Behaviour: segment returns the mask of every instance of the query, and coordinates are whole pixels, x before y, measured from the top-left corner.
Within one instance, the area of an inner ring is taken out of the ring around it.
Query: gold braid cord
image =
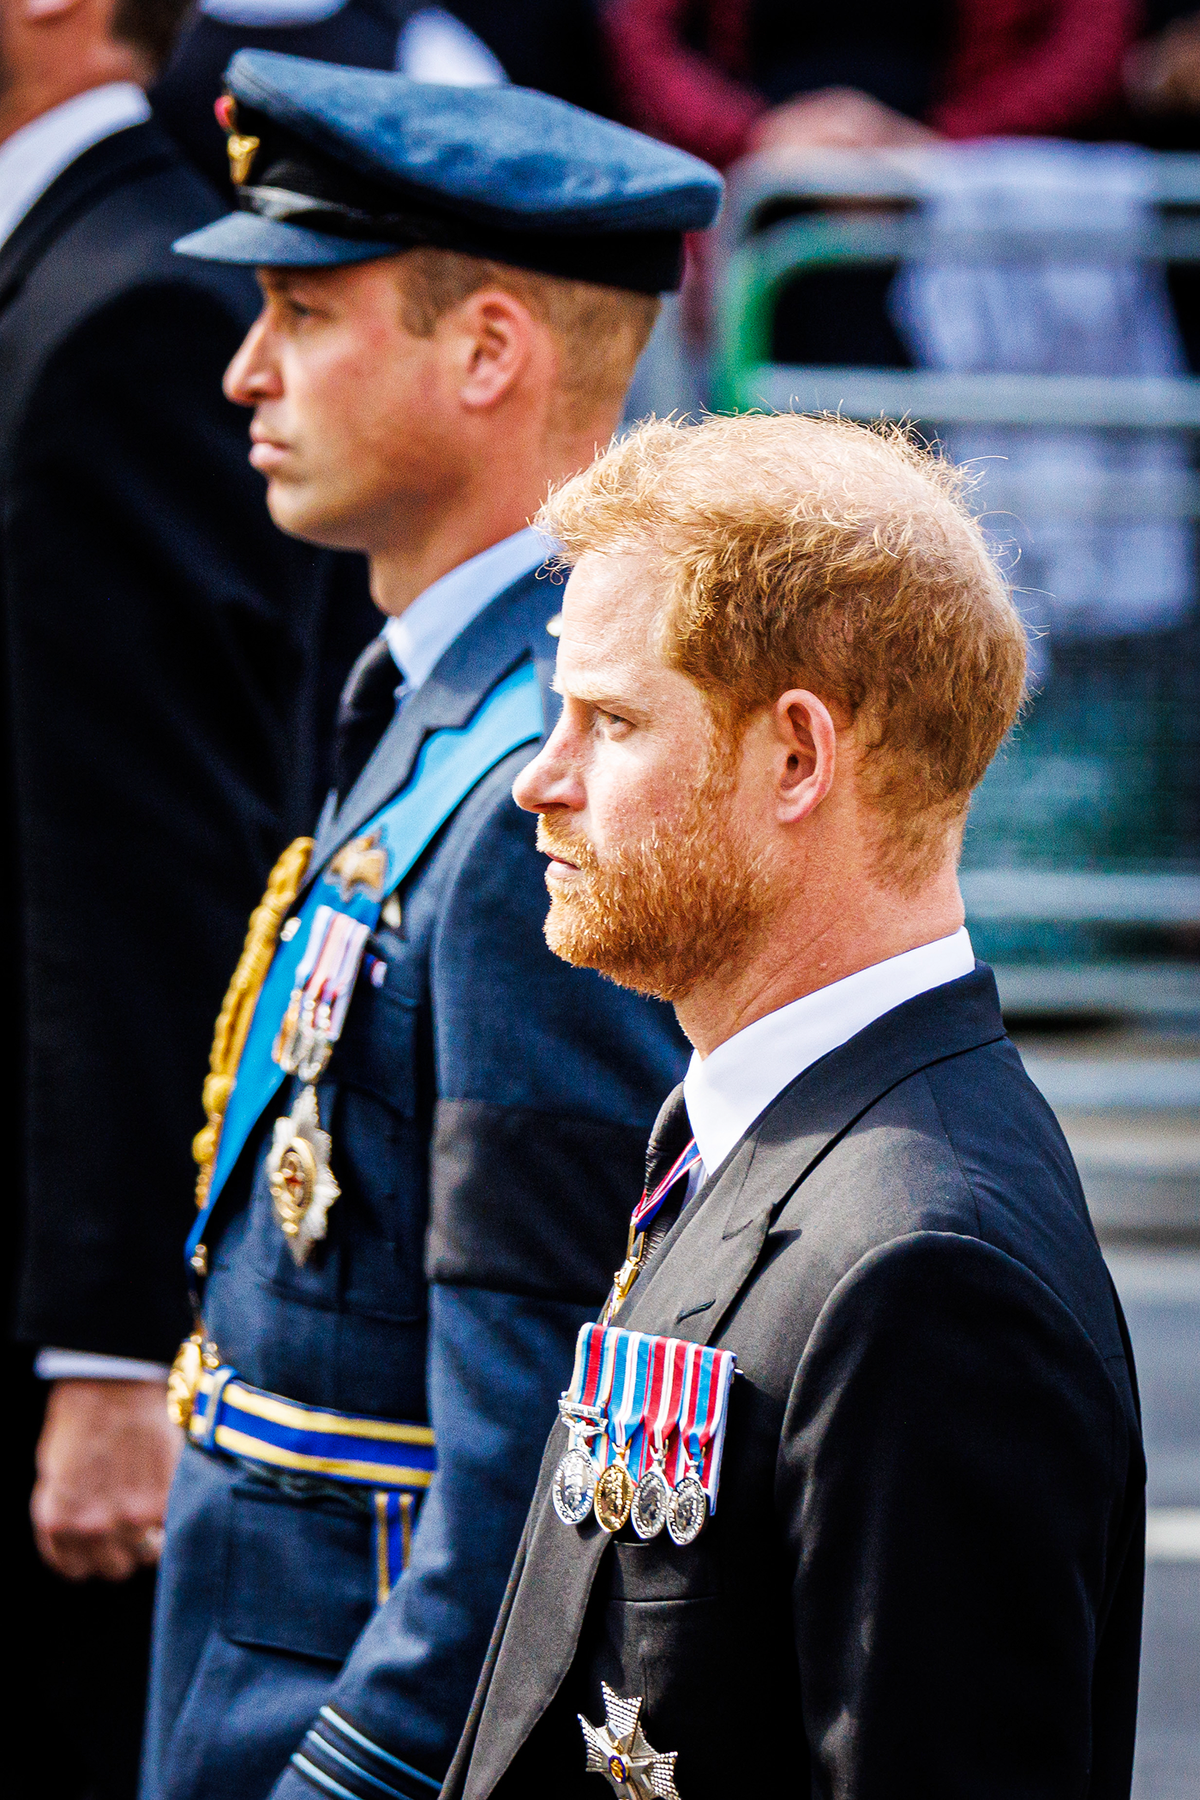
[[[195,1191],[197,1208],[205,1206],[224,1115],[233,1089],[257,1000],[272,961],[280,927],[295,898],[308,866],[314,839],[301,836],[286,848],[272,869],[263,899],[252,913],[243,949],[216,1023],[210,1059],[210,1072],[204,1083],[202,1097],[207,1123],[193,1139],[192,1154],[200,1169]]]

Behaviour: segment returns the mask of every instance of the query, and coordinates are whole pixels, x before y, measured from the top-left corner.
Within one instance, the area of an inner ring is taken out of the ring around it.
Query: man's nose
[[[522,770],[514,783],[513,794],[516,803],[526,811],[541,813],[564,808],[574,811],[581,810],[586,803],[586,792],[569,756],[569,733],[565,719],[561,719],[536,757]]]
[[[237,404],[252,407],[264,399],[276,397],[282,388],[273,358],[269,355],[269,337],[265,307],[250,329],[245,339],[226,370],[223,382],[223,391],[227,399]]]

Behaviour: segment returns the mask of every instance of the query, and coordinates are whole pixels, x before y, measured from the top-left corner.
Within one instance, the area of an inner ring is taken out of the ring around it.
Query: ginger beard
[[[570,828],[559,815],[539,815],[537,848],[575,865],[579,872],[568,884],[548,882],[552,900],[544,929],[548,947],[569,964],[593,968],[620,985],[676,1003],[740,954],[767,927],[774,906],[766,864],[739,842],[732,800],[737,771],[734,755],[716,745],[681,817],[600,856],[583,833]]]

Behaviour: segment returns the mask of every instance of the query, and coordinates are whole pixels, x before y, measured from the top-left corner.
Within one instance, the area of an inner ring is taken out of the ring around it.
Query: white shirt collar
[[[764,1109],[806,1068],[897,1006],[919,994],[971,972],[976,964],[969,936],[965,926],[952,935],[885,960],[793,1001],[756,1021],[717,1047],[705,1060],[694,1053],[684,1081],[684,1102],[706,1171],[714,1172]]]
[[[544,562],[554,549],[546,537],[529,526],[466,561],[430,585],[397,617],[388,619],[382,634],[404,679],[404,692],[409,692],[422,685],[447,649],[468,625],[503,590]]]
[[[0,147],[0,247],[5,243],[22,219],[62,172],[87,148],[120,130],[145,122],[152,114],[143,89],[131,83],[117,82],[95,87],[49,110],[13,134]]]

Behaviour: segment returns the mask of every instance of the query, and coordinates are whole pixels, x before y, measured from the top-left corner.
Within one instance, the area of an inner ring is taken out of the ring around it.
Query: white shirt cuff
[[[43,1380],[50,1381],[69,1379],[108,1380],[128,1380],[152,1382],[165,1382],[169,1373],[167,1365],[136,1359],[55,1348],[39,1349],[34,1362],[34,1375]]]

